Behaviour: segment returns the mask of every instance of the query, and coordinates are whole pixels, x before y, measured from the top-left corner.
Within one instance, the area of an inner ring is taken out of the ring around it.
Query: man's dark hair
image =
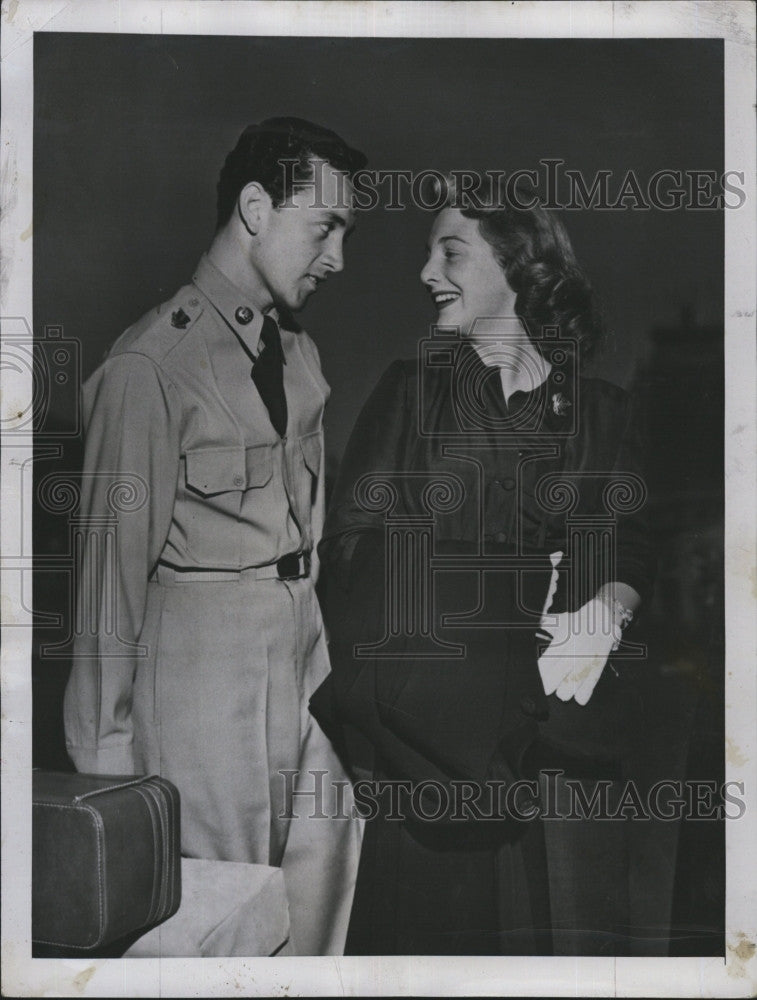
[[[268,118],[259,124],[250,125],[242,132],[235,147],[228,155],[220,174],[217,189],[217,229],[221,228],[231,217],[240,191],[250,182],[257,180],[270,196],[275,207],[282,205],[300,180],[313,178],[312,159],[325,160],[335,169],[350,176],[365,166],[366,158],[363,153],[351,148],[334,132],[306,120],[293,117]],[[296,165],[284,167],[282,160],[297,160]]]

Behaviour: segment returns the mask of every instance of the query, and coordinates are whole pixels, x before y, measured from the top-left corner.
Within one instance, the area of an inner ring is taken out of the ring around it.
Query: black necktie
[[[260,395],[268,410],[271,421],[279,436],[283,437],[286,432],[288,415],[286,398],[283,381],[283,369],[284,359],[280,333],[277,325],[270,317],[266,317],[263,323],[261,336],[263,347],[253,366],[251,377]]]

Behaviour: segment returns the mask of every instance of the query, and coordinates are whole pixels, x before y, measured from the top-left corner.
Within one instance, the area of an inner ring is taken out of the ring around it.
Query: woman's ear
[[[270,196],[259,182],[254,181],[249,183],[240,191],[237,202],[237,212],[242,223],[249,234],[254,237],[259,236],[266,223],[268,214],[272,208],[272,202]]]

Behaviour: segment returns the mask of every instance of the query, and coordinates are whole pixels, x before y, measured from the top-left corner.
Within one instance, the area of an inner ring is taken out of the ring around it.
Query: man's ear
[[[265,227],[269,214],[273,207],[271,198],[259,182],[254,181],[249,183],[240,191],[237,202],[237,211],[240,219],[248,232],[252,236],[258,236]]]

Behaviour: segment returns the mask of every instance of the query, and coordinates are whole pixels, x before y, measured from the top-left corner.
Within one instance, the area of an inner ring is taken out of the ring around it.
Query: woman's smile
[[[428,259],[421,273],[421,280],[427,288],[439,313],[447,323],[458,326],[461,335],[468,336],[477,320],[504,319],[514,317],[516,296],[494,254],[491,246],[481,235],[478,221],[464,216],[459,209],[448,208],[440,212],[433,225],[428,248]]]

